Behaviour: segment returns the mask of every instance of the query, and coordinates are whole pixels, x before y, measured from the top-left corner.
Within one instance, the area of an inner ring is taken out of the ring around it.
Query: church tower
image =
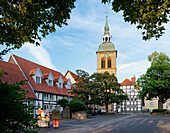
[[[116,76],[117,69],[116,66],[117,50],[116,51],[114,45],[111,41],[112,36],[111,36],[109,32],[109,29],[107,17],[106,15],[106,23],[104,29],[104,35],[102,37],[102,43],[99,47],[97,53],[96,51],[97,57],[97,73],[104,73],[106,71],[110,73],[111,74],[115,73],[113,74]]]

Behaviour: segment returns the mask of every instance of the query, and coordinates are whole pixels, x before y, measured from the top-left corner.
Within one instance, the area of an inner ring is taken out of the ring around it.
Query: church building
[[[114,46],[114,45],[111,41],[112,37],[109,32],[109,29],[107,15],[106,18],[106,23],[104,29],[104,35],[102,37],[102,43],[99,47],[97,53],[96,51],[97,57],[97,73],[104,73],[106,71],[110,73],[111,74],[112,74],[114,73],[115,77],[117,72],[116,65],[117,51]]]

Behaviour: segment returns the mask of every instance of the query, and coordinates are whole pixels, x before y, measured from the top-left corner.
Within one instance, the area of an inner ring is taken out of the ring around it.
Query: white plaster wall
[[[68,79],[70,79],[70,80],[72,84],[76,83],[76,82],[70,73],[69,71],[65,77]]]

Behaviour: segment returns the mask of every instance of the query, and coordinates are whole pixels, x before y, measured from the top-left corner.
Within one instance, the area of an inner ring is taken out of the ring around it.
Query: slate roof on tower
[[[55,84],[52,85],[54,86],[50,86],[46,83],[45,79],[49,74],[51,72],[54,78],[54,82],[58,81],[59,77],[62,76],[63,80],[66,81],[66,78],[59,72],[43,66],[27,60],[22,58],[15,55],[12,55],[21,68],[24,73],[28,79],[32,86],[35,91],[51,93],[55,94],[64,95],[68,95],[68,91],[66,89],[64,85],[62,89],[61,88],[57,88],[59,87]],[[41,84],[35,82],[32,77],[31,75],[34,75],[36,71],[39,68],[40,69],[43,75],[44,79],[43,78]],[[72,94],[71,96],[73,96]]]
[[[16,81],[19,82],[22,80],[26,81],[24,80],[26,80],[24,76],[17,65],[9,63],[4,61],[0,61],[0,67],[4,73],[5,72],[9,74],[7,75],[4,74],[2,78],[1,77],[3,83],[4,82],[8,82],[8,84],[16,83]],[[26,84],[23,86],[19,86],[22,88],[27,91],[29,92],[26,94],[26,98],[30,97],[31,98],[36,98],[36,97],[34,93],[28,83],[27,81]]]

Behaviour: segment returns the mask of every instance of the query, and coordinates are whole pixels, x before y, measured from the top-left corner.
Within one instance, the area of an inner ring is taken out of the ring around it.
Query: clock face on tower
[[[105,54],[106,59],[108,56],[108,54]]]

